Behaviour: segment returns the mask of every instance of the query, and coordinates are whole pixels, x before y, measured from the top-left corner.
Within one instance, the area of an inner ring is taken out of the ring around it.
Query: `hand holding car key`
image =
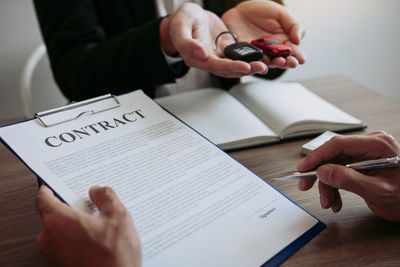
[[[300,64],[304,64],[306,59],[305,55],[299,47],[305,32],[301,25],[291,14],[287,8],[272,1],[241,1],[239,4],[225,12],[221,17],[224,23],[229,30],[237,34],[238,40],[251,43],[251,41],[261,39],[265,37],[272,37],[278,40],[283,44],[291,47],[290,56],[285,57],[273,55],[273,51],[270,52],[270,58],[267,51],[265,57],[263,57],[263,61],[267,66],[279,68],[283,69],[288,68],[295,68]]]
[[[285,44],[283,44],[277,39],[273,37],[266,37],[258,39],[252,40],[251,43],[243,42],[238,42],[236,34],[232,32],[228,31],[224,31],[219,34],[216,38],[215,43],[218,51],[222,53],[218,45],[218,41],[219,37],[225,34],[230,34],[234,39],[236,43],[229,45],[224,48],[223,53],[227,58],[234,60],[239,60],[247,62],[251,62],[261,60],[264,54],[270,58],[271,60],[277,57],[281,57],[285,58],[291,55],[291,48]]]
[[[240,60],[246,62],[251,62],[260,60],[263,56],[263,50],[246,42],[238,42],[237,40],[237,36],[233,32],[227,31],[223,31],[225,32],[222,32],[216,37],[215,44],[219,52],[223,54],[228,58],[234,60]],[[225,47],[222,53],[220,48],[218,45],[218,38],[225,34],[229,34],[234,38],[235,42],[235,43],[232,44]]]

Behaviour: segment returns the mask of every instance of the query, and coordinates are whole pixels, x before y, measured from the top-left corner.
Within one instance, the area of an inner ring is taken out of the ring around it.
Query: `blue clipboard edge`
[[[276,266],[283,262],[292,255],[298,250],[312,239],[324,229],[326,228],[326,225],[313,215],[288,197],[273,186],[268,182],[263,179],[245,166],[237,160],[213,143],[207,138],[182,120],[153,100],[159,106],[165,111],[198,134],[210,143],[215,146],[220,150],[242,166],[247,169],[256,176],[264,182],[271,186],[275,190],[301,209],[308,213],[311,216],[318,220],[318,223],[311,228],[306,232],[280,251],[261,266],[264,267],[272,266]],[[46,182],[29,167],[25,162],[0,136],[0,142],[16,156],[31,172],[35,174],[38,180],[38,186],[44,184],[52,190],[55,196],[63,202],[67,204],[63,198],[54,190],[46,184]],[[20,121],[1,126],[0,128],[10,126],[16,124],[22,123],[33,119],[27,119]]]
[[[288,258],[296,252],[310,241],[318,234],[327,227],[326,226],[326,225],[320,221],[319,222],[298,238],[286,247],[283,249],[261,266],[262,267],[277,266],[282,263]]]

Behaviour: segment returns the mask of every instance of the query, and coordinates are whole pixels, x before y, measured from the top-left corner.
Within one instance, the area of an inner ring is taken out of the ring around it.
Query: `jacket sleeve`
[[[44,40],[46,44],[55,80],[67,98],[71,100],[81,100],[108,93],[119,94],[136,89],[142,89],[153,98],[155,85],[173,82],[178,71],[168,65],[160,48],[159,27],[162,18],[152,20],[145,24],[128,30],[120,34],[108,37],[101,25],[97,16],[95,7],[92,0],[34,0],[36,11]]]

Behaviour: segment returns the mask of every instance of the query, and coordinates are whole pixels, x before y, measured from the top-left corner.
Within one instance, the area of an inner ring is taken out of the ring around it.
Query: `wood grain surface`
[[[302,157],[300,146],[312,138],[286,141],[280,144],[263,146],[229,152],[231,155],[272,185],[325,223],[328,227],[282,264],[285,266],[400,266],[400,224],[386,222],[374,216],[360,197],[351,193],[340,191],[343,199],[343,207],[340,212],[334,213],[330,210],[325,210],[320,207],[318,190],[314,188],[306,192],[298,191],[296,181],[275,181],[270,178],[282,172],[293,170]],[[41,221],[35,210],[35,195],[38,189],[36,178],[18,158],[3,145],[0,146],[0,266],[46,266],[46,262],[37,251],[35,245],[35,239],[41,228]],[[393,135],[396,139],[400,140],[400,104],[377,94],[343,76],[332,76],[301,81],[306,87],[343,110],[364,121],[369,127],[365,130],[345,134],[357,134],[382,129]],[[15,121],[15,120],[1,121],[2,125]]]

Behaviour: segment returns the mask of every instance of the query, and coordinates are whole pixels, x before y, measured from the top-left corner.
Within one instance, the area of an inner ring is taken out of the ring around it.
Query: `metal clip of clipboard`
[[[86,100],[70,104],[62,107],[56,108],[41,112],[36,113],[34,116],[40,123],[44,127],[48,127],[60,124],[77,119],[82,116],[88,114],[94,114],[115,108],[119,107],[121,105],[118,99],[115,95],[108,94],[105,95]],[[44,119],[46,117],[54,114],[71,110],[81,107],[90,105],[98,102],[107,100],[108,99],[113,99],[115,103],[111,107],[107,107],[103,109],[98,110],[90,109],[82,111],[75,115],[70,118],[64,119],[58,122],[48,123],[45,122]]]

